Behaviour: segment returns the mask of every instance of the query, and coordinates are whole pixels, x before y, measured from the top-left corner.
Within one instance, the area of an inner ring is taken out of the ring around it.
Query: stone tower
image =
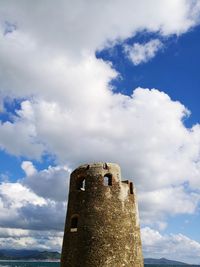
[[[133,183],[128,181],[121,181],[121,173],[120,168],[117,164],[107,163],[95,163],[83,165],[73,171],[71,175],[70,184],[68,205],[61,260],[61,267],[143,267],[143,262],[138,213],[137,201]]]

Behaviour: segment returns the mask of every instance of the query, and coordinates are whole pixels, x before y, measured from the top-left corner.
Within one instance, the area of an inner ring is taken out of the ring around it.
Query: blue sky
[[[200,113],[198,108],[200,79],[199,75],[200,53],[200,1],[181,0],[163,0],[162,4],[158,0],[124,1],[104,1],[91,3],[79,1],[74,2],[69,0],[56,3],[44,0],[42,4],[8,1],[0,4],[0,122],[0,236],[1,240],[0,248],[31,248],[57,250],[61,249],[69,176],[70,172],[80,164],[95,161],[120,163],[124,179],[132,179],[137,189],[139,204],[144,257],[165,257],[192,263],[200,263],[200,232],[198,228],[200,220],[200,124]]]
[[[163,39],[164,45],[163,49],[151,60],[138,66],[134,66],[125,55],[123,45],[116,45],[110,49],[106,49],[97,53],[97,57],[99,57],[112,62],[115,68],[121,75],[121,79],[114,80],[112,83],[116,88],[117,91],[121,91],[125,94],[130,95],[133,89],[138,87],[149,88],[157,88],[165,92],[174,100],[182,102],[193,114],[185,121],[186,125],[191,126],[199,121],[199,114],[198,101],[200,94],[199,88],[200,80],[198,69],[199,63],[200,27],[196,27],[195,29],[191,29],[188,33],[180,36],[173,35]],[[143,32],[127,40],[126,43],[133,44],[136,42],[143,43],[155,38],[160,38],[158,34]]]

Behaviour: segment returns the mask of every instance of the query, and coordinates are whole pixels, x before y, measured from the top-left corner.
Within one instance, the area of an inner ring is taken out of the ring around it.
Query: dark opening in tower
[[[85,179],[83,176],[82,178],[78,178],[76,184],[76,189],[79,190],[85,191]]]
[[[74,215],[73,217],[72,215],[70,227],[70,232],[77,232],[78,228],[78,215]]]
[[[108,174],[104,175],[104,186],[112,186],[112,175],[111,174]]]
[[[130,194],[133,194],[133,184],[134,183],[130,182]]]

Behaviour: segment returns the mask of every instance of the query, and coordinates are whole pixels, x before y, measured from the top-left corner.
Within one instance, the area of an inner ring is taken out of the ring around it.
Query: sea
[[[42,262],[36,261],[32,262],[28,261],[0,261],[0,267],[58,267],[60,266],[60,262]],[[161,265],[147,264],[143,265],[146,267],[182,267],[180,266],[185,267],[185,265]],[[200,265],[188,265],[186,266],[193,267],[200,267]]]
[[[0,261],[0,267],[58,267],[60,266],[60,262],[49,262],[45,261],[41,262],[37,261],[32,262],[30,261]]]

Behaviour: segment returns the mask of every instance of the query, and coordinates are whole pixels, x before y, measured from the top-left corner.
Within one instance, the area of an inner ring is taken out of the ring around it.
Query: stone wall
[[[71,174],[68,206],[62,252],[61,267],[130,267],[143,267],[143,262],[138,213],[135,191],[133,184],[128,181],[121,181],[121,175],[120,168],[117,164],[105,163],[97,163],[95,164],[83,165],[78,168]]]

